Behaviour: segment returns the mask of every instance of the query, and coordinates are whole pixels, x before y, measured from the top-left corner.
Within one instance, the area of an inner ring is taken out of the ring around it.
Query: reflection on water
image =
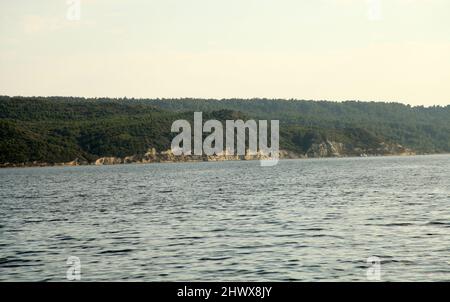
[[[260,167],[259,162],[232,162],[70,167],[9,169],[0,169],[0,280],[5,281],[65,281],[67,268],[66,260],[70,255],[81,258],[81,280],[205,281],[366,280],[367,258],[373,256],[381,258],[381,280],[450,280],[450,156],[432,156],[298,160],[282,161],[275,167]]]

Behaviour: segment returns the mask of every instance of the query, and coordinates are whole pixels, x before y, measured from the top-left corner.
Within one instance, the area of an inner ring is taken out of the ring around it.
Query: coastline
[[[230,161],[267,160],[271,158],[269,155],[261,152],[251,153],[247,150],[245,155],[236,155],[225,152],[220,154],[211,156],[205,155],[174,155],[171,149],[163,151],[158,151],[154,148],[149,148],[145,154],[138,154],[122,157],[113,156],[101,157],[89,161],[84,158],[76,158],[72,161],[55,163],[40,161],[13,163],[0,163],[0,168],[42,167],[59,166],[113,165],[126,164],[176,163],[183,162],[203,162]],[[364,149],[348,145],[334,141],[326,140],[311,145],[306,152],[302,153],[289,150],[282,150],[278,151],[278,159],[297,159],[322,158],[368,157],[391,156],[405,156],[418,155],[415,151],[397,144],[381,142],[377,147]]]
[[[76,161],[61,163],[33,162],[31,163],[17,163],[13,164],[9,163],[0,163],[0,169],[17,168],[35,168],[58,167],[94,166],[128,165],[133,164],[138,165],[142,165],[164,163],[196,163],[207,162],[230,161],[253,161],[262,160],[266,158],[238,158],[218,159],[192,158],[186,159],[180,160],[170,160],[148,161],[144,162],[140,161],[118,162],[112,162],[99,164],[94,162],[74,162]],[[397,154],[375,154],[362,156],[354,155],[326,156],[317,157],[297,156],[282,156],[278,159],[281,161],[288,160],[297,160],[328,159],[351,158],[369,158],[392,157],[408,157],[421,156],[444,155],[450,155],[450,153],[415,153],[409,154],[399,153]]]

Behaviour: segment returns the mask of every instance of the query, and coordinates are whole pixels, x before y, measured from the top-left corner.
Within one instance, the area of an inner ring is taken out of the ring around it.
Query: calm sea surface
[[[69,266],[66,262],[70,255],[81,259],[81,280],[206,281],[273,281],[296,280],[340,281],[367,280],[368,257],[378,257],[381,261],[381,280],[450,281],[450,155],[434,156],[293,160],[281,161],[276,167],[260,167],[257,161],[235,162],[131,165],[0,169],[0,281],[64,281]]]

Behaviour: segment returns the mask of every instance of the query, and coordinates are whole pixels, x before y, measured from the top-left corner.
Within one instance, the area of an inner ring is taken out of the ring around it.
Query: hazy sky
[[[254,97],[342,100],[353,99],[383,101],[395,101],[413,104],[450,104],[450,0],[98,0],[81,0],[81,19],[76,21],[76,3],[64,0],[0,0],[0,95],[53,95],[135,97],[201,97],[205,98]]]

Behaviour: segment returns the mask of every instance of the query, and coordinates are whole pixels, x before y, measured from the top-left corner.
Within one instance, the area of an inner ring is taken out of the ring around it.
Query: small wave
[[[229,229],[222,227],[218,227],[220,228],[215,228],[210,231],[212,232],[219,232],[226,231]]]
[[[182,237],[170,238],[167,239],[171,240],[198,240],[203,239],[206,237],[194,236],[187,236],[186,237]]]
[[[134,251],[134,249],[122,249],[118,250],[107,250],[99,252],[99,254],[104,254],[102,255],[109,254],[126,254]]]
[[[33,254],[44,253],[44,251],[40,250],[34,250],[32,251],[17,251],[16,254],[18,255],[22,255]]]
[[[229,259],[231,259],[231,257],[227,256],[223,256],[221,257],[203,257],[198,260],[203,261],[219,261]]]
[[[395,263],[409,265],[407,264],[411,265],[415,264],[415,262],[410,260],[398,259],[382,259],[381,257],[381,263],[384,264]]]
[[[26,224],[33,223],[38,223],[45,222],[45,220],[25,220],[22,222]]]
[[[59,240],[64,241],[71,240],[75,240],[75,238],[68,235],[60,234],[56,235],[54,237]]]
[[[34,262],[40,262],[40,260],[34,260],[15,258],[11,258],[5,257],[7,258],[0,258],[0,267],[9,268],[19,267],[26,266],[34,266],[37,264],[31,264]]]
[[[426,224],[427,225],[432,225],[441,226],[450,227],[450,223],[437,221],[431,221]]]
[[[379,226],[386,226],[390,227],[393,226],[391,227],[400,226],[411,226],[415,225],[414,223],[410,223],[406,222],[402,223],[403,222],[400,222],[396,223],[392,223],[382,224]]]

